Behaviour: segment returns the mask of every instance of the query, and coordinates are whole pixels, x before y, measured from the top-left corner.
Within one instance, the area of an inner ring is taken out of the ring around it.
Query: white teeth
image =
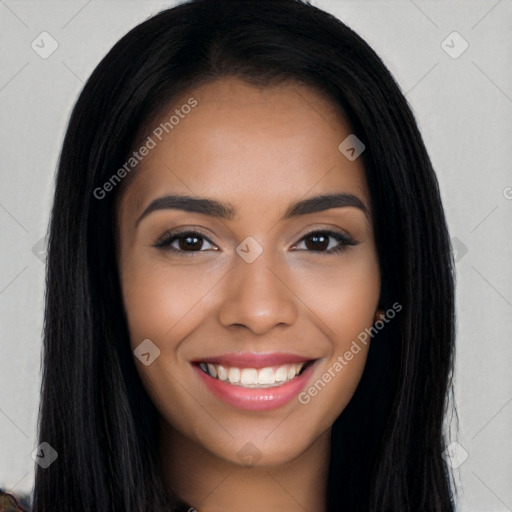
[[[235,368],[233,367],[229,369],[228,374],[228,380],[232,383],[236,383],[240,382],[241,375],[239,374],[241,373],[239,368]]]
[[[216,365],[217,373],[218,374],[217,377],[221,380],[227,380],[227,373],[226,369],[222,366],[220,365]]]
[[[275,382],[275,378],[274,371],[270,368],[264,368],[259,371],[258,376],[258,382],[261,384],[274,384]]]
[[[209,363],[207,364],[208,372],[209,374],[214,377],[217,377],[217,371],[214,364]]]
[[[249,369],[242,369],[241,374],[240,381],[242,385],[249,385],[258,384],[258,374],[257,370],[252,368],[247,368]]]
[[[200,368],[212,377],[237,385],[250,388],[255,387],[261,387],[278,386],[294,378],[302,370],[306,363],[292,363],[279,366],[262,368],[260,369],[248,368],[226,367],[219,364],[209,363],[199,363]]]
[[[287,367],[285,366],[281,366],[276,370],[275,375],[275,381],[278,382],[284,382],[287,378]]]

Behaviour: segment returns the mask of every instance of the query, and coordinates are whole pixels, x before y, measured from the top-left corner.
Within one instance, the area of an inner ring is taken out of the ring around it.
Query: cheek
[[[165,258],[146,254],[142,251],[123,261],[121,269],[123,300],[128,323],[131,347],[133,351],[147,338],[158,347],[159,353],[157,358],[147,366],[135,359],[137,371],[146,390],[160,413],[174,425],[182,425],[183,431],[187,431],[187,422],[175,411],[188,411],[191,406],[191,397],[196,395],[197,390],[191,389],[184,393],[180,379],[183,371],[183,362],[180,357],[180,343],[190,333],[194,326],[200,325],[200,320],[206,313],[208,293],[219,279],[212,273],[207,273],[191,266],[172,265]]]
[[[339,263],[330,264],[323,269],[313,272],[307,268],[301,269],[297,275],[298,295],[315,315],[321,320],[320,327],[329,339],[333,341],[332,346],[338,350],[343,349],[344,345],[373,323],[380,295],[380,274],[378,260],[374,250],[355,252],[341,256]]]
[[[313,314],[314,322],[329,340],[329,348],[321,370],[309,387],[305,389],[300,398],[310,417],[315,419],[319,428],[328,428],[336,419],[351,399],[360,381],[365,366],[369,348],[369,338],[364,332],[373,325],[380,294],[380,274],[378,260],[374,251],[358,253],[344,259],[342,264],[336,265],[315,275],[315,285],[311,286],[311,277],[307,277],[308,272],[304,271],[303,279],[298,279],[303,285],[299,292],[308,308]]]
[[[132,345],[146,338],[162,340],[175,339],[180,339],[179,333],[182,329],[182,326],[201,315],[208,300],[208,294],[213,288],[218,280],[215,272],[205,272],[193,266],[172,265],[164,258],[151,258],[142,256],[136,256],[126,262],[122,271],[122,284],[123,298]]]

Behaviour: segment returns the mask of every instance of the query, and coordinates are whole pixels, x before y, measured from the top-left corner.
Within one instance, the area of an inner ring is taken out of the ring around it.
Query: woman
[[[39,512],[54,510],[145,510],[252,511],[264,509],[332,511],[450,511],[454,509],[449,473],[444,460],[443,422],[454,364],[454,293],[453,262],[437,181],[412,113],[389,72],[371,48],[342,22],[316,8],[297,0],[229,1],[196,0],[164,11],[134,28],[113,47],[91,76],[73,109],[61,155],[49,236],[42,401],[39,422],[39,443],[47,442],[59,456],[48,468],[37,467],[33,508]]]

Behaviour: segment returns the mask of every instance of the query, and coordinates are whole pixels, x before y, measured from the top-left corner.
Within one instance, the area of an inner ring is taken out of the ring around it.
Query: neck
[[[160,441],[160,457],[164,481],[178,496],[200,512],[259,512],[263,510],[285,510],[289,512],[302,512],[309,511],[322,512],[326,510],[327,483],[330,452],[330,430],[326,431],[315,443],[294,459],[278,465],[249,467],[220,458],[178,432],[161,420]]]

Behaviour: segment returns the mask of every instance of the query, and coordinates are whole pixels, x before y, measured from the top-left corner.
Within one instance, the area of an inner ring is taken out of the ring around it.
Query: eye
[[[158,248],[181,254],[218,250],[206,236],[197,231],[180,231],[172,230],[167,232],[158,240],[153,245]],[[300,242],[292,248],[296,248],[303,242],[308,252],[322,252],[328,254],[338,253],[343,251],[349,246],[357,245],[357,242],[344,233],[330,230],[317,230],[309,233],[302,238]],[[205,248],[205,244],[210,246]]]
[[[320,230],[316,231],[313,231],[304,236],[299,243],[294,246],[295,247],[304,241],[305,246],[309,251],[322,252],[329,254],[342,252],[349,246],[353,246],[357,245],[357,242],[344,233],[330,230]],[[328,240],[333,238],[336,243],[332,244],[332,240]]]
[[[202,234],[196,231],[167,231],[154,245],[154,247],[165,249],[173,252],[180,253],[206,252],[204,251],[212,249],[208,247],[204,250],[204,244],[210,244],[211,247],[215,247],[209,239]]]

